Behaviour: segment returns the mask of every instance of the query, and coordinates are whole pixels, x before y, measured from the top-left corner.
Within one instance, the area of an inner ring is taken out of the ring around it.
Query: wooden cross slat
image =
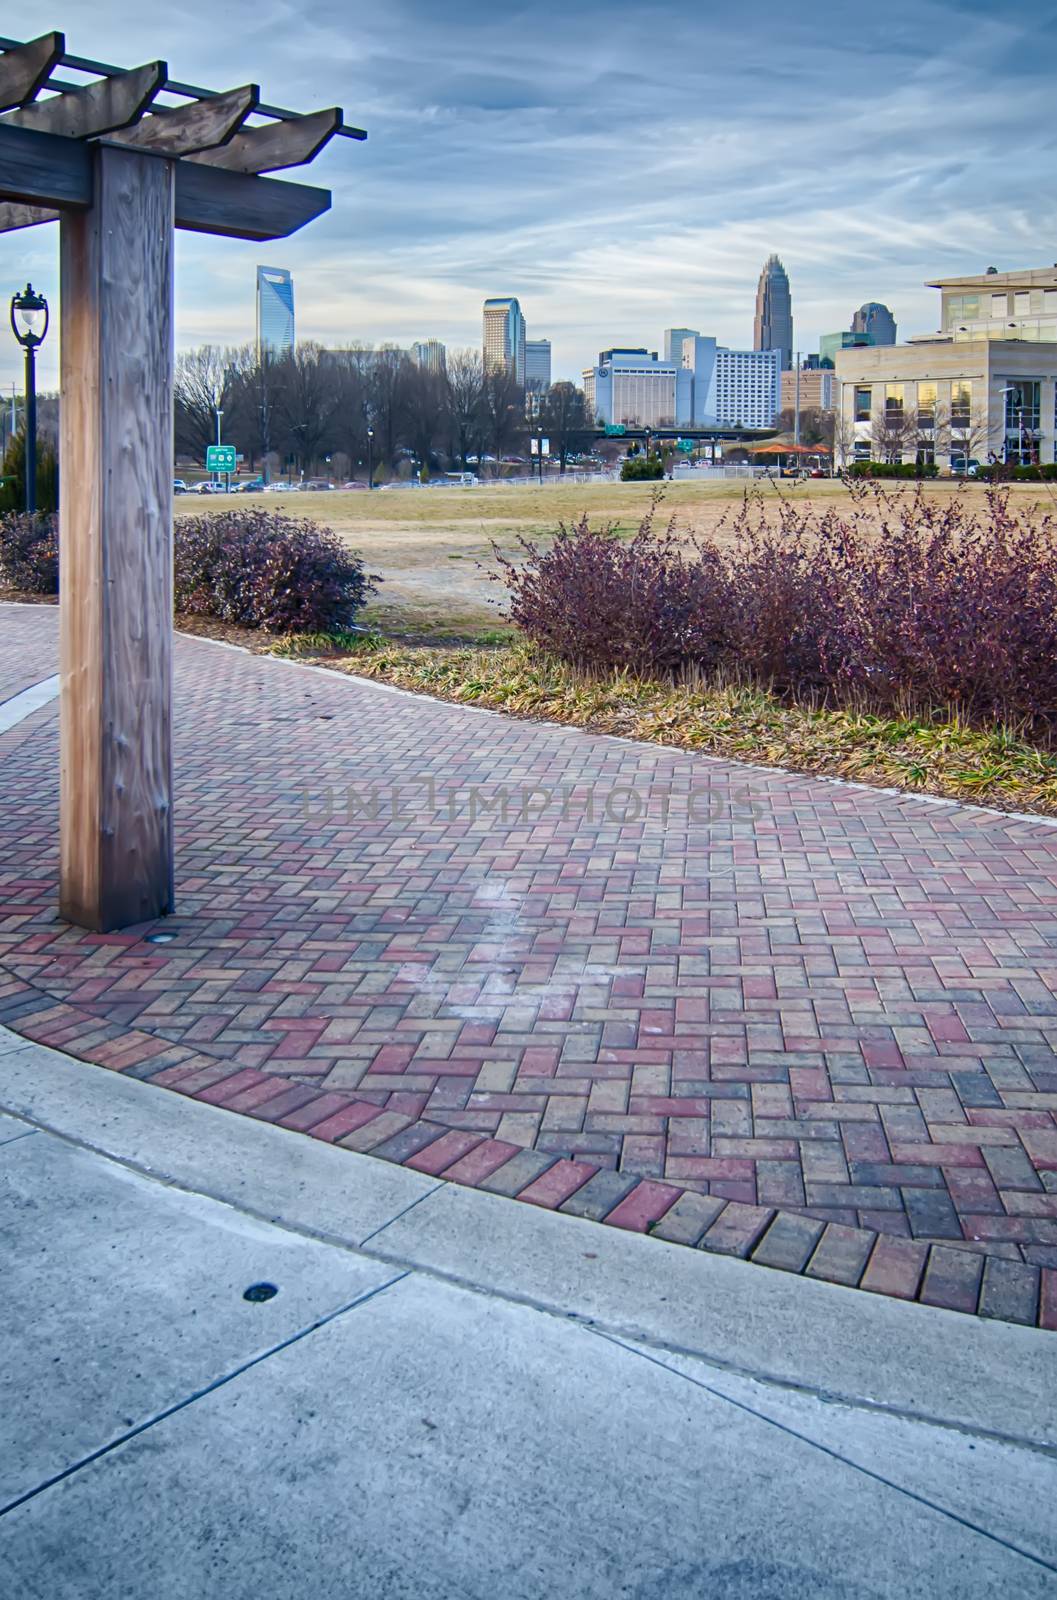
[[[311,161],[341,128],[343,114],[340,108],[331,108],[288,121],[278,121],[236,133],[227,143],[191,156],[192,161],[246,174],[259,174],[301,165]]]
[[[223,144],[234,135],[261,100],[259,85],[247,85],[206,100],[198,100],[176,108],[153,112],[131,127],[122,130],[114,136],[117,142],[162,155],[180,157]]]
[[[30,103],[0,118],[0,124],[10,124],[72,138],[82,138],[101,135],[137,122],[164,84],[168,75],[167,63],[157,61],[118,75],[101,79],[84,87]]]
[[[62,33],[52,32],[4,53],[0,58],[0,110],[21,105],[32,100],[65,52],[65,39]]]

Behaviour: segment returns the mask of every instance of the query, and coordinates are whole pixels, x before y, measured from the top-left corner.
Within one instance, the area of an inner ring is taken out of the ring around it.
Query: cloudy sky
[[[291,239],[266,246],[178,235],[177,344],[236,343],[253,337],[255,263],[285,266],[294,272],[299,335],[327,342],[401,342],[435,335],[450,345],[478,343],[483,296],[516,293],[533,335],[553,338],[556,376],[576,376],[604,344],[659,344],[666,325],[692,325],[732,346],[751,345],[753,297],[760,266],[771,250],[781,254],[792,280],[796,342],[806,352],[867,298],[889,303],[904,334],[935,327],[935,294],[922,286],[930,276],[1057,262],[1052,115],[1057,9],[996,7],[992,0],[893,0],[871,9],[819,0],[800,8],[763,0],[748,8],[685,1],[517,0],[374,0],[165,0],[58,0],[36,25],[64,27],[69,51],[127,66],[165,55],[172,77],[219,89],[257,80],[266,99],[301,111],[338,103],[370,136],[366,145],[338,139],[313,166],[313,180],[333,189],[333,212]],[[27,277],[56,295],[57,228],[0,236],[0,290],[5,297]],[[0,333],[0,384],[18,376],[14,342]],[[57,340],[49,339],[42,379],[54,383]]]

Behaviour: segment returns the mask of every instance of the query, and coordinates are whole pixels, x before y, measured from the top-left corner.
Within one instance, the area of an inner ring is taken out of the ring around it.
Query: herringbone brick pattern
[[[1057,1317],[1057,836],[1048,826],[464,710],[193,641],[177,641],[178,905],[171,944],[145,943],[146,929],[103,938],[64,926],[56,917],[56,710],[48,707],[0,739],[4,855],[0,955],[8,985],[0,1020],[91,1059],[418,1169],[629,1228],[884,1292],[1044,1325]],[[22,635],[37,653],[54,613],[4,610],[2,643],[17,658]]]

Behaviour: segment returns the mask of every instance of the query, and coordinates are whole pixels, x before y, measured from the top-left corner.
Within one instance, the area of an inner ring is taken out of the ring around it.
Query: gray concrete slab
[[[1057,1446],[1057,1340],[1050,1334],[866,1294],[565,1217],[446,1184],[371,1240],[371,1251],[505,1294],[560,1308],[607,1328],[622,1327],[636,1337],[703,1357],[747,1374],[867,1401],[906,1413]]]
[[[32,1126],[17,1118],[4,1114],[0,1114],[0,1146],[14,1140],[33,1135],[36,1131]]]
[[[65,1600],[157,1596],[164,1600],[282,1600],[359,1595],[447,1600],[530,1600],[553,1595],[644,1600],[780,1600],[1054,1594],[1052,1570],[662,1368],[558,1318],[415,1275],[271,1357],[8,1514],[4,1520],[0,1559],[12,1592]]]
[[[398,1268],[415,1267],[696,1357],[741,1373],[1004,1437],[1057,1446],[1057,1340],[1050,1334],[874,1296],[649,1239],[435,1180],[163,1091],[37,1046],[0,1057],[0,1105],[138,1168],[311,1234],[365,1249]]]
[[[141,1423],[394,1277],[386,1265],[322,1246],[302,1236],[262,1224],[233,1209],[153,1182],[41,1132],[0,1146],[0,1341],[3,1352],[4,1403],[0,1406],[0,1504],[5,1504]],[[260,1281],[272,1282],[280,1292],[266,1303],[247,1303],[243,1290]]]
[[[996,1537],[1057,1568],[1057,1457],[1051,1452],[1025,1449],[953,1428],[927,1428],[909,1419],[739,1377],[695,1358],[630,1344],[647,1361],[656,1362],[796,1435],[840,1454],[845,1460],[986,1530]]]
[[[0,1106],[148,1172],[267,1218],[353,1245],[361,1242],[439,1185],[436,1179],[380,1161],[359,1157],[292,1131],[266,1125],[80,1061],[41,1045],[0,1055]]]

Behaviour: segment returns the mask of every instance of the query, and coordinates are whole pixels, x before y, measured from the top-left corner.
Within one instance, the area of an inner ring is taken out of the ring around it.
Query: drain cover
[[[244,1300],[255,1303],[267,1301],[277,1295],[279,1289],[273,1283],[261,1282],[250,1285],[244,1292],[243,1296]]]
[[[172,932],[155,932],[146,936],[146,942],[161,944],[174,941],[178,935]]]

